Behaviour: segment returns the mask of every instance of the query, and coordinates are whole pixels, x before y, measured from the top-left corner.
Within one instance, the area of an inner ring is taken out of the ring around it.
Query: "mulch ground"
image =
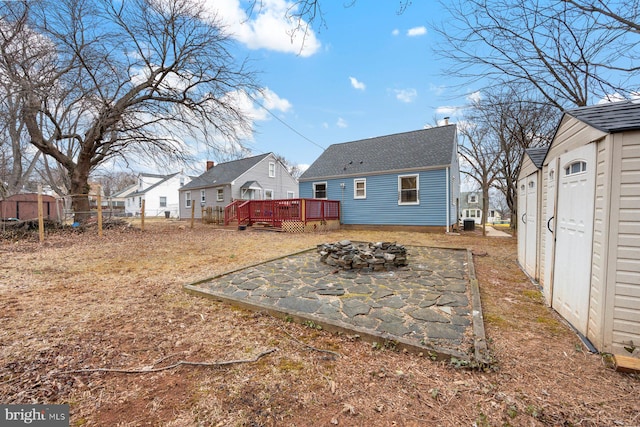
[[[587,352],[579,339],[543,301],[538,290],[516,266],[516,239],[484,238],[477,232],[455,235],[378,231],[344,231],[316,234],[295,234],[229,230],[164,220],[146,223],[144,232],[135,227],[113,227],[99,239],[95,230],[51,230],[41,245],[36,232],[5,236],[0,242],[0,400],[4,404],[33,403],[70,403],[72,425],[254,426],[363,425],[449,426],[468,425],[572,425],[593,426],[640,425],[640,377],[613,371],[608,365],[608,357]],[[326,331],[235,308],[184,293],[183,284],[340,239],[359,241],[395,241],[399,244],[471,248],[477,255],[474,260],[481,291],[486,333],[495,367],[477,371],[447,362],[432,362],[428,357],[372,346],[355,336],[333,334]]]

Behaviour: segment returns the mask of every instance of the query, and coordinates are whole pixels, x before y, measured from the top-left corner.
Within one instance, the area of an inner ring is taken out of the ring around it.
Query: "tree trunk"
[[[482,219],[481,219],[483,231],[483,236],[486,236],[486,230],[487,220],[489,208],[489,186],[487,185],[483,185],[482,190],[482,198],[483,202],[482,215]]]
[[[73,170],[69,171],[70,181],[70,192],[72,203],[72,209],[74,213],[74,221],[81,224],[85,223],[89,219],[91,214],[90,209],[89,196],[90,186],[88,181],[90,169],[88,162],[83,163],[79,163]]]

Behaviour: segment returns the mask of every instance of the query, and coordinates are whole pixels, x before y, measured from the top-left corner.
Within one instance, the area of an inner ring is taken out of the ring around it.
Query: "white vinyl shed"
[[[579,108],[564,113],[548,150],[529,151],[523,160],[518,182],[518,259],[521,267],[541,284],[546,301],[599,351],[630,356],[625,347],[640,346],[640,102],[624,101]]]

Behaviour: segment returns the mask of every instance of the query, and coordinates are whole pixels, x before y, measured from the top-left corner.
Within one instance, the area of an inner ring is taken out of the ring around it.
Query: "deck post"
[[[306,224],[306,201],[305,199],[301,199],[301,217],[302,221]]]

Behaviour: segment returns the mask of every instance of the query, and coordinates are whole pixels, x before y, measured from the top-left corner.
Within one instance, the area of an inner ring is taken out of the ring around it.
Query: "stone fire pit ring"
[[[405,246],[390,242],[362,243],[354,243],[349,240],[343,240],[333,243],[324,243],[317,245],[317,251],[320,255],[320,260],[328,265],[340,268],[346,270],[359,270],[365,272],[392,270],[398,269],[407,266],[407,252]]]

